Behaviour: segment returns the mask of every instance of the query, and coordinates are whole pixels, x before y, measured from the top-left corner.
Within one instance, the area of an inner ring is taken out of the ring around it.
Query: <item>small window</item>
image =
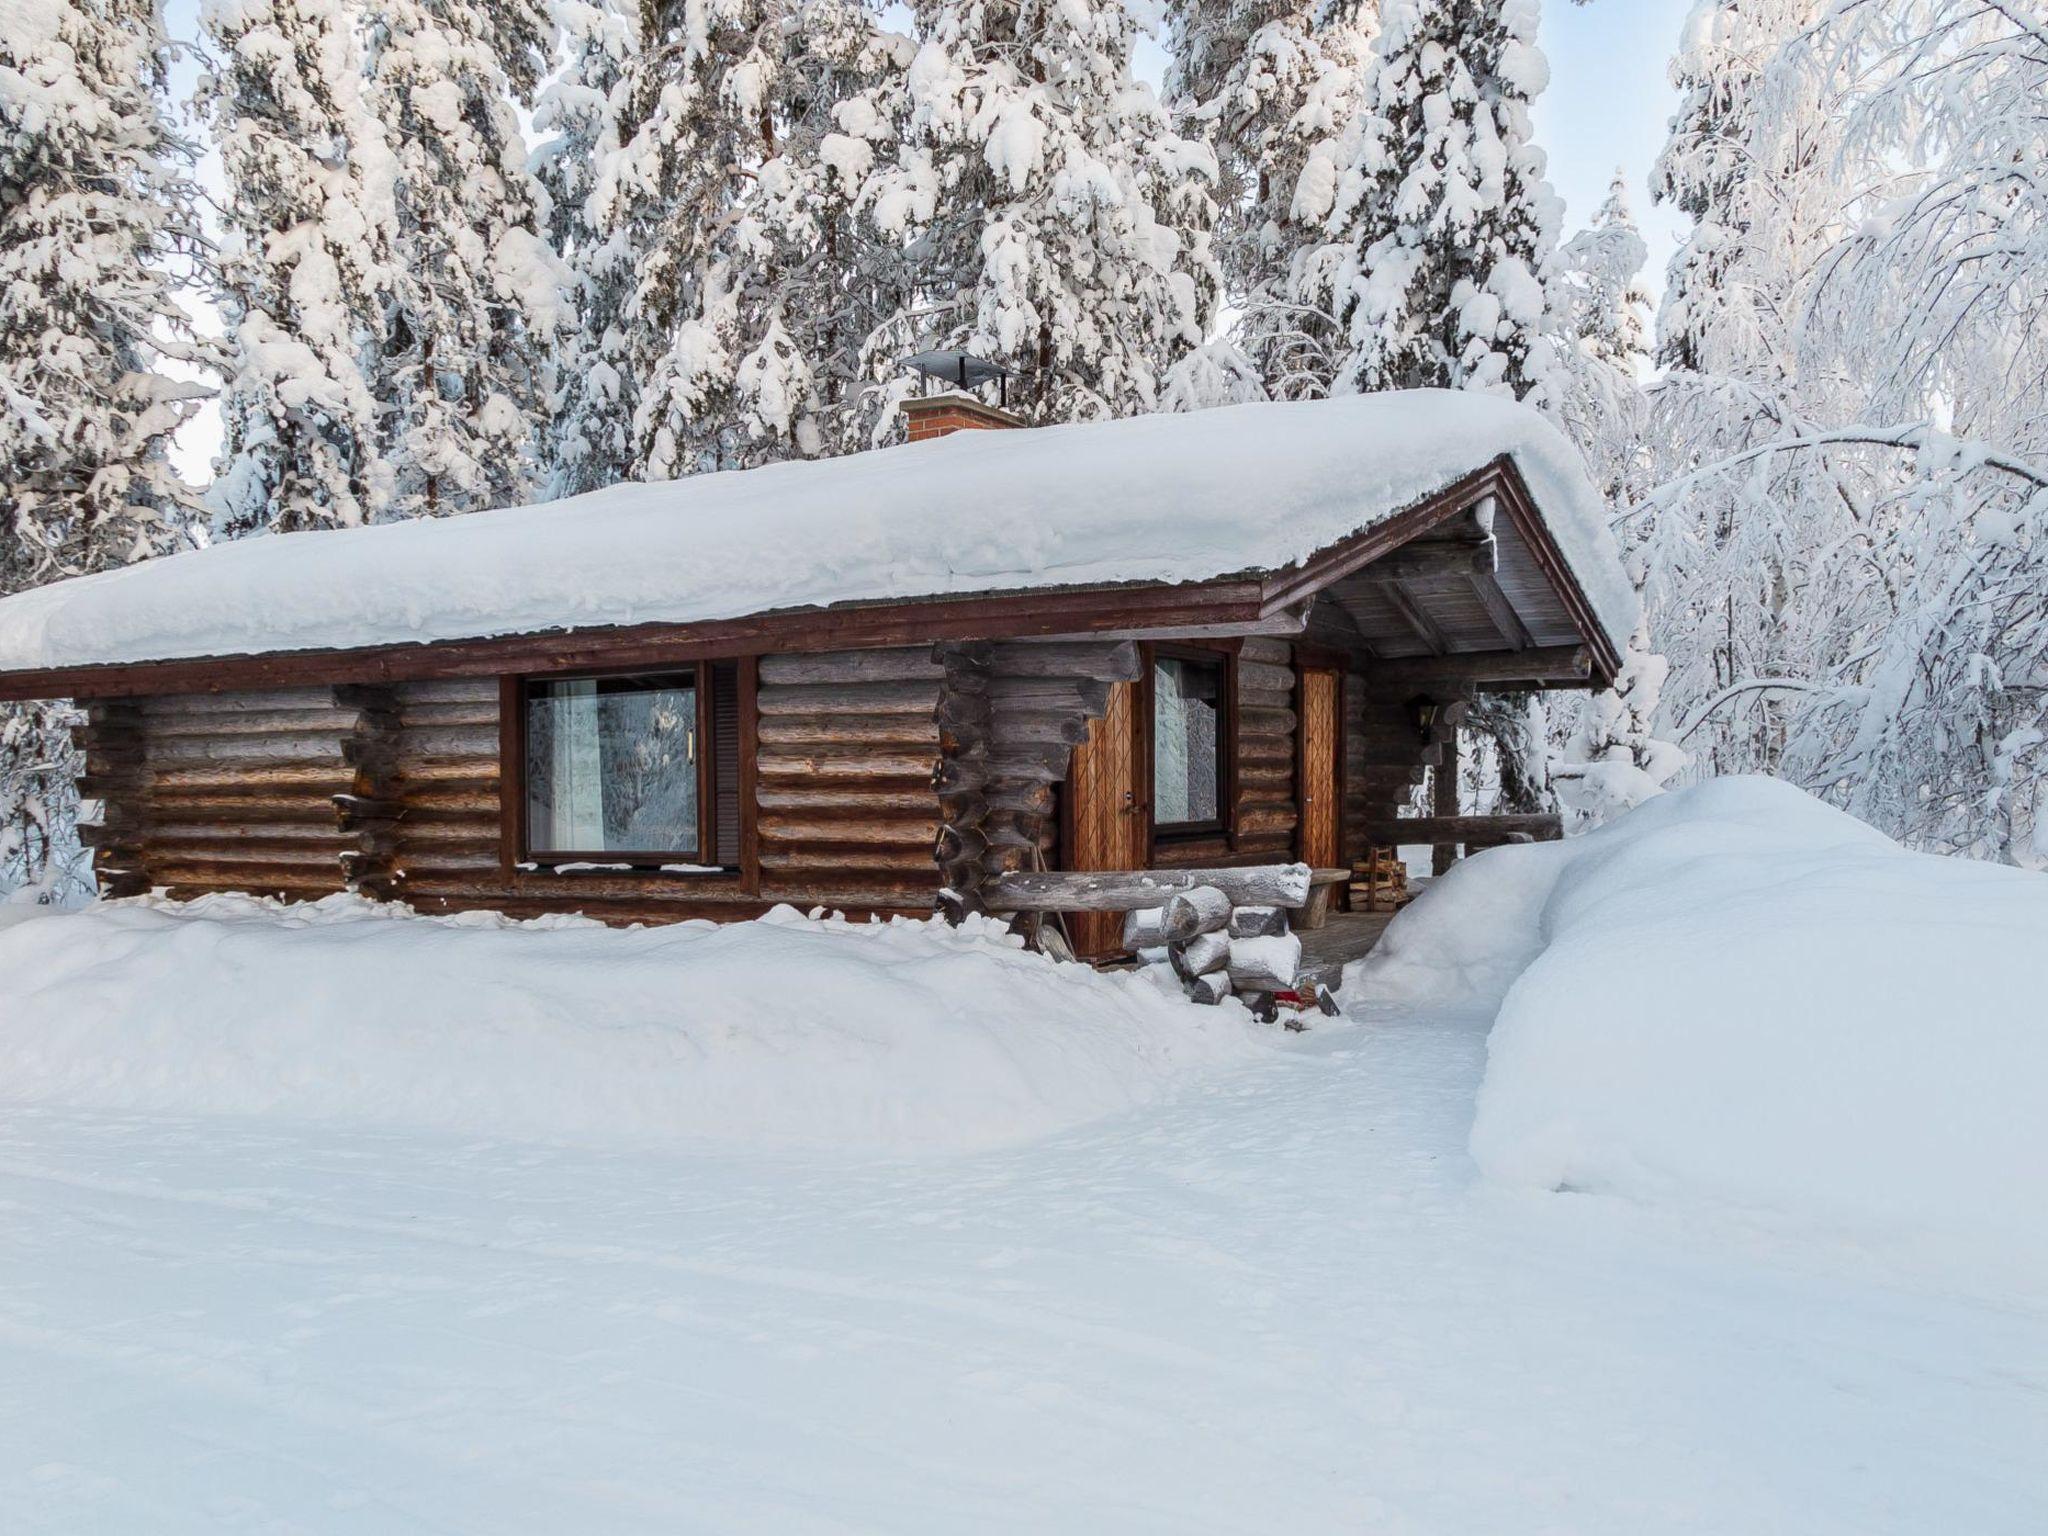
[[[1222,660],[1163,654],[1154,659],[1152,674],[1152,709],[1153,817],[1156,831],[1207,829],[1222,826],[1225,669]]]
[[[707,736],[708,712],[700,710],[698,670],[692,669],[656,675],[531,681],[523,690],[526,856],[536,862],[593,862],[660,866],[711,864],[704,803],[712,784]]]

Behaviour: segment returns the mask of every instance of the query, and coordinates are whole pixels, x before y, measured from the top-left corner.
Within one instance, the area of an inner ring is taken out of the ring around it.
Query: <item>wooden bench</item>
[[[1310,931],[1324,927],[1335,894],[1351,880],[1351,872],[1348,868],[1316,867],[1311,870],[1309,894],[1306,903],[1292,912],[1293,927],[1298,930]]]

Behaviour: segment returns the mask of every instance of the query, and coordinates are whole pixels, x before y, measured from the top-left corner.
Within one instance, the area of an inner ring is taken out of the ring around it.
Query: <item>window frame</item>
[[[1237,717],[1237,649],[1234,645],[1181,641],[1148,642],[1142,650],[1143,672],[1141,707],[1142,734],[1141,773],[1152,842],[1169,844],[1221,837],[1234,848],[1236,837],[1238,726]],[[1217,667],[1219,674],[1217,765],[1217,818],[1189,822],[1163,822],[1157,819],[1156,744],[1156,663],[1161,659],[1185,659]]]
[[[755,657],[701,657],[683,658],[660,666],[593,668],[503,675],[500,680],[500,817],[501,871],[508,879],[604,876],[645,881],[735,882],[750,890],[756,877],[754,791],[757,741]],[[532,688],[554,683],[590,679],[617,681],[673,678],[688,673],[695,694],[698,848],[694,854],[652,850],[536,850],[532,845],[528,798],[527,749],[527,702]],[[718,791],[714,669],[721,664],[733,664],[736,699],[735,785],[738,807],[738,845],[730,850],[718,846]],[[601,866],[590,870],[563,869],[576,863]],[[700,864],[702,869],[682,870],[663,865]]]

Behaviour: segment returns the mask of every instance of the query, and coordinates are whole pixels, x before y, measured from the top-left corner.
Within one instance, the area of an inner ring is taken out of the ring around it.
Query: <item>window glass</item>
[[[696,674],[686,672],[652,677],[555,680],[528,685],[525,708],[528,851],[536,853],[594,855],[609,853],[695,855],[700,847]]]
[[[1222,664],[1163,655],[1155,660],[1153,674],[1153,791],[1155,824],[1164,825],[1220,821],[1220,706],[1224,674]]]

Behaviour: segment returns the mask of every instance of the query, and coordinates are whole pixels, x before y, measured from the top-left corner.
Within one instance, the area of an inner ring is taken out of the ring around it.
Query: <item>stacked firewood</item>
[[[1319,1006],[1326,1014],[1338,1012],[1334,1002],[1311,982],[1300,982],[1301,942],[1290,930],[1287,910],[1267,905],[1234,906],[1227,892],[1209,885],[1174,894],[1161,906],[1127,912],[1123,934],[1125,948],[1142,956],[1165,954],[1159,963],[1170,968],[1194,1002],[1213,1005],[1235,994],[1261,1018],[1275,1018],[1281,1007]]]

